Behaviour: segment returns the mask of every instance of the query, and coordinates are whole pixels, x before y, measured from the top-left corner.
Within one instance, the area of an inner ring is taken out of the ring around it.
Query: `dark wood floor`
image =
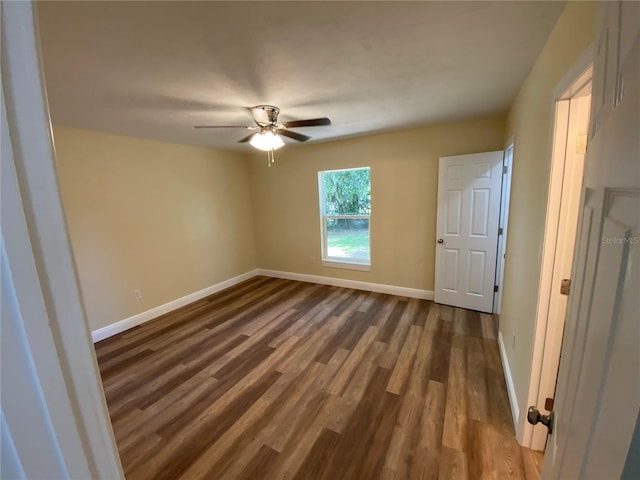
[[[95,345],[113,426],[127,479],[340,479],[519,478],[535,475],[539,455],[521,451],[514,437],[510,411],[496,339],[496,321],[491,315],[436,305],[429,301],[263,277],[255,278]]]

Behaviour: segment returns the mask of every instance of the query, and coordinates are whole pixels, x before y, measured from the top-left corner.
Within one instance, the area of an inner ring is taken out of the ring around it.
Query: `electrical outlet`
[[[516,340],[516,335],[514,332],[512,335],[512,350],[515,350]]]
[[[309,260],[311,264],[314,264],[316,261],[316,257],[312,255],[312,256],[309,257]]]
[[[134,295],[135,299],[141,299],[142,297],[142,293],[140,289],[135,289],[134,291]]]

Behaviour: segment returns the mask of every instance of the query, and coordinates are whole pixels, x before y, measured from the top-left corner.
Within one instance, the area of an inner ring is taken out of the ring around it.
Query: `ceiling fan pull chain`
[[[274,163],[274,158],[273,154],[274,150],[272,149],[267,151],[268,157],[268,167],[271,167],[272,163]]]

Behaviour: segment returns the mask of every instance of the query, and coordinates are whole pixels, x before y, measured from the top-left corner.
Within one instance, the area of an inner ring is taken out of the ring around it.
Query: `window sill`
[[[347,261],[331,260],[322,260],[322,266],[326,267],[347,269],[351,270],[368,271],[372,270],[370,264],[351,262]]]

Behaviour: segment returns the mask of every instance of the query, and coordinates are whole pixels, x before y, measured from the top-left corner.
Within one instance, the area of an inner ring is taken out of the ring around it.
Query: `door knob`
[[[437,241],[438,244],[444,244],[444,240],[441,238],[440,237]]]
[[[538,409],[534,406],[530,406],[527,413],[527,420],[530,424],[535,425],[541,423],[548,428],[549,434],[551,434],[553,430],[554,416],[554,412],[552,411],[547,415],[541,415]]]

